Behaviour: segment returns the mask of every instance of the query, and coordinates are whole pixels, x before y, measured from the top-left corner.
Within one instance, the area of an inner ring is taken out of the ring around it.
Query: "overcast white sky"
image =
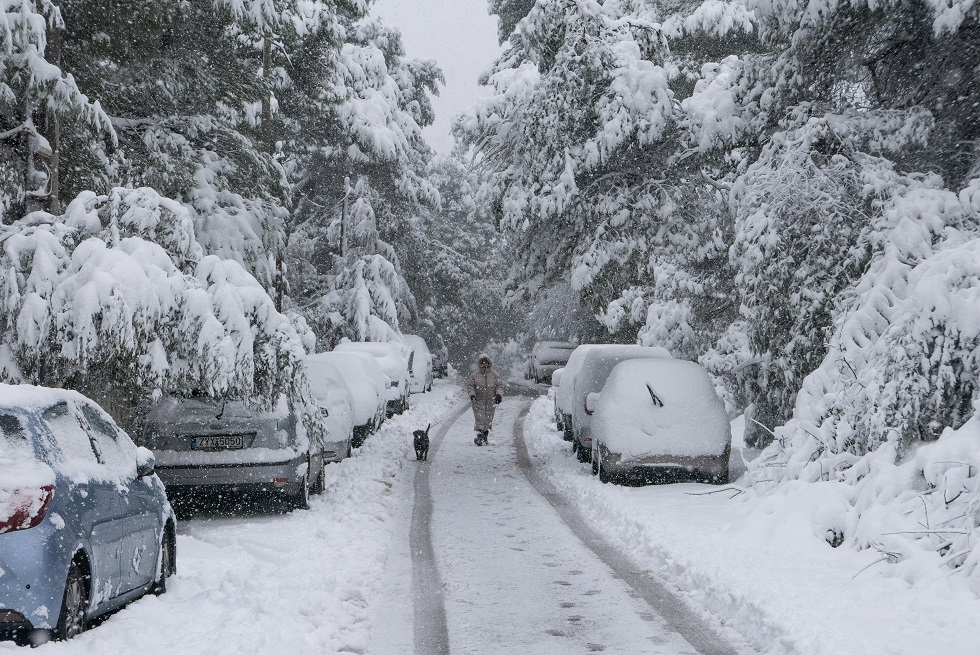
[[[435,150],[446,154],[452,149],[453,141],[450,132],[453,117],[488,93],[476,84],[480,73],[486,70],[499,53],[495,18],[487,14],[487,0],[375,0],[374,13],[401,30],[407,55],[411,58],[436,60],[445,74],[446,82],[438,97],[433,100],[436,117],[435,123],[424,131],[425,138]]]

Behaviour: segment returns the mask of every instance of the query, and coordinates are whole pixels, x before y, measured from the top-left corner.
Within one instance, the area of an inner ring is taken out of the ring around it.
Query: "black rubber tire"
[[[315,495],[319,495],[323,493],[325,489],[325,476],[326,464],[321,461],[321,467],[315,483],[311,489],[311,493]]]
[[[167,592],[167,580],[175,571],[175,565],[174,561],[175,547],[174,537],[172,532],[169,527],[165,527],[160,547],[161,551],[160,577],[154,582],[150,592],[158,596]]]
[[[310,506],[309,504],[310,496],[310,487],[308,475],[304,475],[300,483],[300,490],[296,495],[288,497],[288,502],[290,509],[297,510],[308,510]]]
[[[592,456],[593,470],[597,473],[600,483],[607,484],[613,481],[612,477],[603,466],[601,450],[597,449],[593,457]]]
[[[87,627],[87,614],[89,594],[88,579],[78,562],[72,561],[67,576],[62,606],[57,625],[53,635],[54,639],[61,641],[70,639],[84,632]]]

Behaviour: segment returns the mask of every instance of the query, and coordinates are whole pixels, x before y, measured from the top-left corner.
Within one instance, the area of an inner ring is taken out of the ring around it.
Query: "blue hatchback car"
[[[175,520],[162,483],[153,472],[153,454],[135,444],[98,405],[76,392],[19,385],[0,385],[0,638],[13,638],[22,642],[41,643],[51,638],[68,639],[83,631],[90,620],[150,591],[165,592],[167,577],[175,572]]]

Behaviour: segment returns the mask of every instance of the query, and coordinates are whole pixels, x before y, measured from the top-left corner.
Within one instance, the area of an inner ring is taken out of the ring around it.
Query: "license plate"
[[[245,445],[245,439],[244,435],[216,435],[214,436],[208,436],[192,437],[191,444],[192,449],[197,450],[215,450],[242,449]]]

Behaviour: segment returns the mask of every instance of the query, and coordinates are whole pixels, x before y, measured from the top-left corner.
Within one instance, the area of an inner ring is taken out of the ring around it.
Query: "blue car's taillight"
[[[10,492],[8,496],[0,502],[0,534],[32,528],[40,524],[44,518],[54,494],[54,485],[47,485],[36,489],[17,489]]]

